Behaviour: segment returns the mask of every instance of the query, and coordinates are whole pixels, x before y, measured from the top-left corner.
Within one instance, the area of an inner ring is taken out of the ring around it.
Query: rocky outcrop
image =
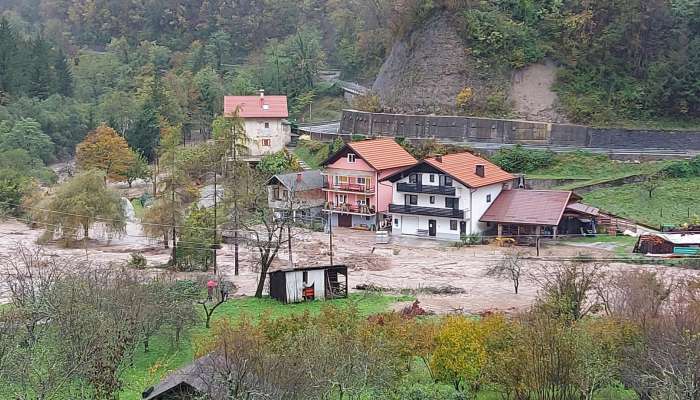
[[[395,42],[374,83],[372,90],[379,95],[386,112],[417,114],[441,114],[445,115],[464,114],[472,116],[521,118],[535,121],[554,122],[567,122],[557,111],[558,99],[552,88],[556,78],[557,67],[552,63],[535,64],[513,72],[505,65],[491,65],[472,56],[468,45],[459,34],[459,27],[466,21],[443,11],[419,24],[403,37]],[[473,96],[467,109],[456,109],[456,96],[465,88],[470,88]],[[491,111],[493,99],[503,99],[503,108],[513,112]]]
[[[481,82],[471,82],[467,69],[468,50],[465,48],[451,17],[444,14],[437,14],[396,42],[381,69],[371,89],[378,94],[384,106],[395,112],[426,113],[454,110],[456,96],[464,86],[481,86]]]

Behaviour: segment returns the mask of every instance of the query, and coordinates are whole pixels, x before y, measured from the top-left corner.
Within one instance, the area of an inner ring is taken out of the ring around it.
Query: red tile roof
[[[237,107],[240,107],[239,112],[239,116],[243,118],[263,118],[267,117],[276,118],[287,118],[289,114],[287,106],[287,96],[266,96],[225,96],[224,101],[224,115],[228,116],[234,113]]]
[[[463,184],[469,187],[476,188],[507,181],[514,179],[514,176],[509,173],[504,171],[494,164],[484,159],[467,152],[461,152],[442,156],[439,162],[437,157],[424,159],[424,161],[435,168],[451,176]],[[484,165],[485,172],[483,177],[476,175],[476,165]]]
[[[503,190],[479,220],[485,222],[491,222],[508,224],[539,225],[554,226],[558,225],[566,207],[572,201],[578,199],[576,195],[569,191],[532,190],[515,189],[517,190]]]
[[[383,170],[409,166],[414,164],[418,161],[412,156],[392,138],[383,138],[381,139],[373,139],[347,143],[347,146],[364,160],[372,167],[377,170]]]

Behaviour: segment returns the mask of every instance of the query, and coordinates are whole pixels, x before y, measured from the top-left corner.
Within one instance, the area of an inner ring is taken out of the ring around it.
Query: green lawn
[[[156,383],[168,373],[181,367],[192,361],[193,357],[192,339],[200,335],[206,335],[208,331],[204,327],[203,321],[188,336],[183,339],[179,350],[174,350],[167,335],[159,335],[151,340],[149,353],[143,353],[143,346],[139,347],[134,357],[133,366],[127,369],[123,375],[124,389],[119,396],[120,400],[136,400],[141,399],[141,392],[148,386]],[[412,297],[400,296],[392,296],[370,293],[350,294],[349,299],[343,299],[324,302],[318,301],[295,304],[285,305],[269,298],[260,299],[249,297],[233,299],[222,305],[214,312],[213,320],[228,318],[235,320],[245,315],[255,320],[266,314],[271,317],[281,317],[305,312],[318,313],[324,305],[330,305],[342,307],[353,305],[364,315],[376,314],[388,310],[391,304],[398,301],[412,300]]]
[[[576,179],[581,181],[568,186],[578,187],[589,184],[602,182],[614,179],[643,174],[651,174],[659,171],[668,165],[668,161],[636,163],[618,162],[608,159],[607,155],[584,152],[572,152],[555,156],[555,162],[546,168],[542,168],[527,174],[528,178],[545,179]]]
[[[637,240],[637,237],[625,236],[616,236],[601,235],[597,236],[593,236],[573,238],[560,242],[564,244],[570,243],[575,244],[591,244],[590,250],[595,250],[595,244],[609,245],[614,248],[613,250],[617,256],[629,256],[631,255]]]
[[[307,147],[301,146],[297,146],[294,150],[294,154],[300,159],[304,161],[311,169],[315,169],[319,168],[319,163],[315,154],[310,151]]]
[[[653,193],[653,197],[649,198],[648,194],[640,184],[630,184],[617,187],[597,190],[584,195],[584,202],[620,216],[653,226],[659,226],[663,224],[682,224],[688,221],[688,215],[700,215],[700,203],[697,198],[700,193],[700,177],[696,178],[666,179]]]

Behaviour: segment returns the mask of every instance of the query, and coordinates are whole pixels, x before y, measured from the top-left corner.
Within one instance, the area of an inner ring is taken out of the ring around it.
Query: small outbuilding
[[[634,252],[643,254],[660,255],[693,256],[700,255],[700,234],[696,233],[657,233],[655,234],[641,235],[635,245]]]
[[[295,303],[310,300],[324,300],[348,297],[348,270],[346,265],[335,265],[333,266],[315,266],[280,269],[269,272],[269,289],[270,297],[285,303]]]
[[[600,211],[596,208],[580,203],[581,198],[572,191],[511,189],[513,190],[503,190],[479,220],[488,223],[492,233],[496,233],[500,237],[512,237],[523,240],[540,236],[557,238],[558,235],[583,235],[596,233],[596,220]]]

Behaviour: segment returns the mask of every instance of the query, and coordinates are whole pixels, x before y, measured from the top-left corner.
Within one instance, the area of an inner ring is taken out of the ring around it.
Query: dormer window
[[[263,104],[262,108],[264,109],[262,110],[267,110],[269,109],[269,105],[267,104]]]
[[[348,153],[347,155],[347,159],[348,163],[355,163],[356,159],[356,155],[352,153]]]

